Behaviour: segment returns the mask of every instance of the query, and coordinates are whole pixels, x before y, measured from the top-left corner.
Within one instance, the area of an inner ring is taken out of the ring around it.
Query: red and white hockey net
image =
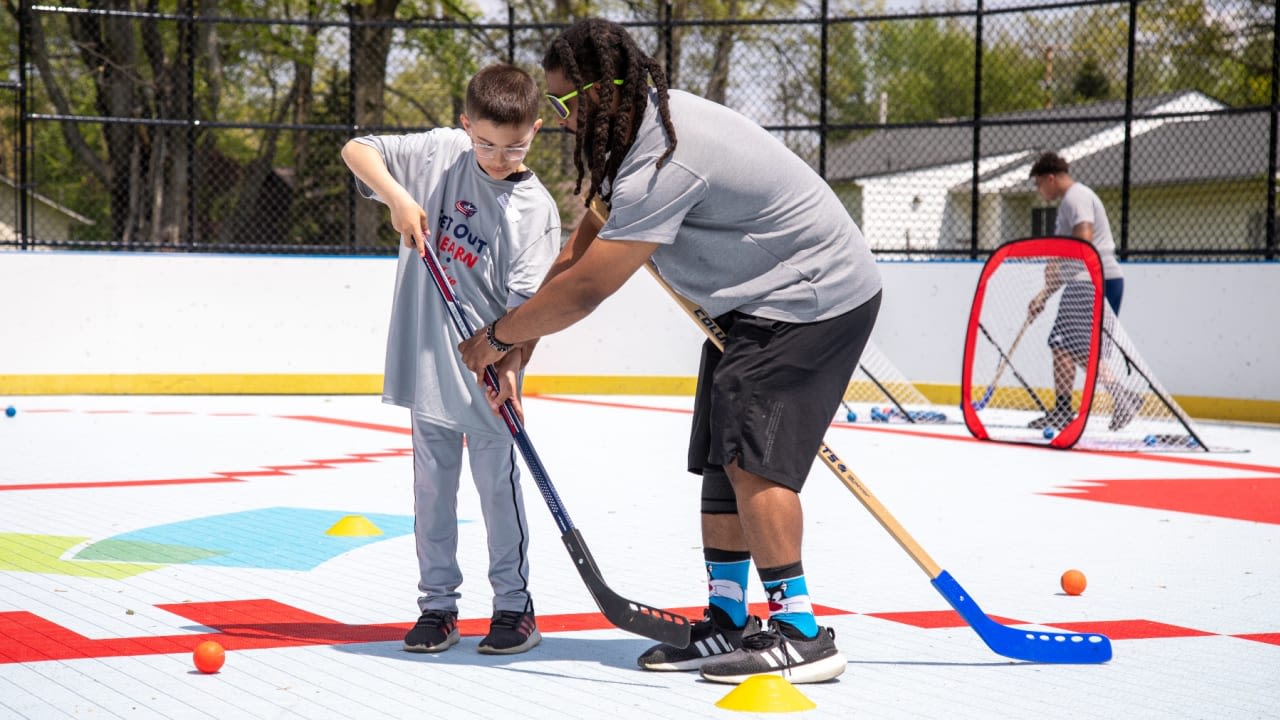
[[[1121,450],[1208,450],[1201,433],[1156,378],[1104,300],[1101,262],[1091,244],[1071,238],[1041,238],[1007,242],[987,261],[979,280],[967,332],[962,380],[962,410],[967,428],[977,438],[1055,446]],[[1032,300],[1048,288],[1041,312],[1035,313]],[[1063,393],[1063,374],[1071,379]]]

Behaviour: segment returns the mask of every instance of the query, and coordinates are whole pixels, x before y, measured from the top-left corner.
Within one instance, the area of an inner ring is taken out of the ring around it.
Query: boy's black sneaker
[[[792,683],[813,683],[831,680],[844,672],[847,663],[834,644],[834,630],[820,626],[816,638],[806,638],[789,623],[771,620],[769,629],[743,638],[743,648],[730,654],[718,657],[702,666],[701,674],[704,679],[715,682],[737,684],[751,676],[764,674],[781,676]]]
[[[403,649],[412,652],[434,653],[445,651],[459,641],[459,633],[457,627],[457,612],[443,610],[429,609],[423,612],[413,628],[405,635]]]
[[[479,643],[478,652],[485,654],[516,654],[525,652],[539,644],[542,639],[533,612],[507,611],[498,610],[491,618],[490,631]]]
[[[657,644],[646,651],[636,660],[640,668],[652,671],[682,671],[699,669],[704,663],[723,656],[741,648],[744,636],[760,631],[759,619],[749,615],[744,628],[734,627],[727,614],[718,607],[710,606],[704,612],[704,619],[691,625],[690,644],[684,648],[678,648],[668,644]]]

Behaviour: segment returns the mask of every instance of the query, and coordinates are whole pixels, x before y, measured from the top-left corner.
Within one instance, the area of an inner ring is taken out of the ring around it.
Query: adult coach
[[[689,471],[702,476],[701,525],[710,604],[685,650],[659,644],[639,657],[640,667],[651,670],[700,670],[705,679],[734,684],[755,673],[783,673],[792,683],[817,682],[839,676],[847,664],[834,644],[834,632],[815,622],[801,558],[802,514],[798,494],[874,324],[880,302],[881,279],[865,240],[835,194],[811,168],[763,128],[724,106],[667,87],[665,73],[621,25],[597,18],[577,22],[553,41],[543,59],[549,100],[563,127],[575,134],[576,193],[589,173],[588,204],[598,196],[612,207],[606,222],[587,213],[539,290],[528,302],[491,323],[484,333],[460,345],[468,367],[477,372],[500,358],[503,348],[562,330],[589,314],[650,259],[673,289],[704,307],[729,335],[723,354],[708,343],[703,347],[689,451]],[[747,611],[746,588],[753,559],[770,606],[769,628],[761,633]]]
[[[1050,296],[1062,287],[1063,293],[1048,343],[1052,351],[1055,394],[1055,405],[1045,415],[1030,422],[1028,427],[1062,429],[1073,419],[1072,396],[1076,365],[1086,362],[1092,331],[1090,320],[1094,292],[1086,272],[1070,275],[1058,266],[1046,267],[1046,284],[1028,305],[1028,323],[1042,312]],[[1115,253],[1115,244],[1104,206],[1092,189],[1072,178],[1067,161],[1054,152],[1040,154],[1030,169],[1030,175],[1040,196],[1047,202],[1059,202],[1054,234],[1078,238],[1092,244],[1101,258],[1104,281],[1104,295],[1114,314],[1118,316],[1124,289],[1123,273]],[[1104,372],[1103,382],[1112,396],[1114,405],[1110,426],[1111,431],[1121,429],[1131,421],[1140,405],[1140,396],[1124,388]]]

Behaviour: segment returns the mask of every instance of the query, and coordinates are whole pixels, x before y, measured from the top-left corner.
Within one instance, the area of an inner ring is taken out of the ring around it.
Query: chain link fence
[[[1027,171],[1038,153],[1053,149],[1070,161],[1073,175],[1103,198],[1122,258],[1276,259],[1278,13],[1273,0],[1154,0],[963,3],[896,13],[866,2],[744,2],[721,6],[723,18],[693,17],[696,2],[592,3],[592,11],[627,24],[644,47],[666,66],[673,85],[727,104],[762,124],[821,173],[841,197],[878,254],[913,257],[980,257],[1006,240],[1053,231],[1054,208],[1037,197]],[[515,62],[538,76],[542,50],[567,21],[547,20],[573,3],[512,3],[498,19],[436,9],[436,16],[410,18],[409,6],[379,17],[396,3],[309,3],[304,17],[286,3],[258,2],[254,17],[231,17],[207,11],[221,6],[200,0],[109,0],[88,6],[20,4],[0,60],[6,72],[0,166],[6,205],[0,207],[0,248],[347,254],[392,254],[399,244],[381,206],[358,199],[338,150],[352,136],[456,126],[470,74],[492,61]],[[566,138],[549,121],[527,161],[559,198],[567,226],[580,214]]]

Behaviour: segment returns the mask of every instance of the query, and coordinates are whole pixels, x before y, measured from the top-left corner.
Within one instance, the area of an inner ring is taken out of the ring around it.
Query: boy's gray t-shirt
[[[468,135],[461,129],[443,128],[422,133],[363,137],[357,140],[378,150],[392,175],[425,210],[431,234],[428,239],[472,327],[477,330],[530,297],[539,286],[560,248],[560,220],[556,203],[535,175],[516,181],[494,180],[479,167]],[[463,432],[510,438],[502,419],[493,415],[474,374],[462,364],[457,346],[463,339],[447,315],[443,303],[418,252],[401,242],[387,345],[383,402],[411,408],[416,415],[439,425]],[[378,199],[371,189],[357,179],[357,186],[362,195]]]
[[[658,117],[656,92],[651,92],[635,142],[623,160],[612,189],[610,216],[598,236],[603,239],[653,242],[662,245],[652,256],[656,267],[673,288],[715,316],[733,310],[785,322],[812,322],[836,317],[863,304],[881,289],[881,277],[861,232],[829,186],[807,164],[767,131],[731,109],[688,93],[672,90],[669,94],[669,109],[678,142],[674,155],[659,170],[655,164],[667,147],[666,133]]]
[[[1123,278],[1123,272],[1116,256],[1116,248],[1104,206],[1096,194],[1088,187],[1077,181],[1072,184],[1063,195],[1056,213],[1055,233],[1062,236],[1073,236],[1073,228],[1084,221],[1093,224],[1093,236],[1092,243],[1100,255],[1105,280]],[[1074,279],[1088,279],[1088,272],[1083,272]]]

